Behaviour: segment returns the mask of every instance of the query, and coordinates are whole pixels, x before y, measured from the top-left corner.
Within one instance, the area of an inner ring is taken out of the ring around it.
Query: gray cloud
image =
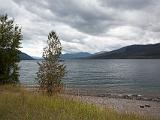
[[[101,1],[102,5],[104,5],[110,7],[116,8],[117,10],[117,8],[124,9],[143,9],[151,5],[155,5],[157,0],[103,0]]]
[[[10,0],[0,0],[0,8],[0,14],[8,13],[9,16],[15,18],[15,22],[22,26],[23,31],[24,35],[23,46],[22,52],[23,51],[35,56],[40,56],[42,49],[45,45],[48,33],[52,30],[56,31],[60,37],[62,41],[63,49],[64,52],[72,52],[85,51],[94,53],[95,52],[107,50],[107,51],[111,50],[116,49],[123,46],[133,44],[144,44],[160,42],[160,11],[159,13],[160,5],[160,0],[91,0],[82,0],[80,1],[70,0]],[[35,46],[37,47],[35,50]]]

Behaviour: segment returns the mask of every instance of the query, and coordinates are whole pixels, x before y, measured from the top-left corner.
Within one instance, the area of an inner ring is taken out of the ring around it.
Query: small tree
[[[62,78],[64,77],[65,73],[65,68],[64,64],[61,63],[60,60],[61,51],[62,49],[60,41],[57,35],[54,31],[51,31],[48,36],[47,45],[48,45],[45,49],[44,47],[43,55],[43,59],[44,59],[41,63],[37,63],[39,64],[39,70],[37,74],[37,78],[39,85],[40,89],[47,92],[49,94],[47,95],[52,95],[54,93],[60,92],[61,89],[63,85],[62,82]]]
[[[21,53],[17,50],[21,47],[20,46],[22,38],[21,29],[16,25],[14,25],[14,21],[11,19],[9,19],[7,15],[0,15],[0,84],[15,83],[19,82],[18,76],[19,78],[18,67],[19,57],[19,53]]]

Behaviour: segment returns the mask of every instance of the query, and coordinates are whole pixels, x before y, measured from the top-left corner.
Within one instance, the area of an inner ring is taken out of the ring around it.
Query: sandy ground
[[[149,117],[152,118],[159,120],[160,120],[160,102],[147,101],[137,100],[124,99],[116,98],[99,97],[85,96],[66,95],[62,95],[68,98],[70,98],[74,100],[76,100],[87,103],[94,104],[98,106],[112,108],[116,110],[116,111],[120,113],[125,113],[123,112],[138,114],[143,116],[144,115]]]

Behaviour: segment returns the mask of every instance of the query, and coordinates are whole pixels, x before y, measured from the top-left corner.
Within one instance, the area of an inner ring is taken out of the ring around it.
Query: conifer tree
[[[20,48],[21,41],[22,39],[21,28],[19,28],[19,26],[14,24],[14,20],[13,19],[9,19],[7,15],[0,15],[0,84],[16,83],[19,82],[19,75],[18,70],[19,70],[18,66],[19,58],[19,53],[21,53],[17,50]]]
[[[63,85],[62,83],[62,79],[64,76],[66,72],[65,73],[65,68],[64,64],[61,63],[60,58],[62,47],[59,39],[57,35],[54,31],[51,31],[48,36],[47,45],[48,45],[45,49],[44,47],[43,55],[43,59],[44,59],[41,63],[37,63],[39,64],[39,70],[37,74],[37,78],[39,85],[40,89],[48,93],[48,95],[51,95],[60,92],[60,89],[61,91]]]

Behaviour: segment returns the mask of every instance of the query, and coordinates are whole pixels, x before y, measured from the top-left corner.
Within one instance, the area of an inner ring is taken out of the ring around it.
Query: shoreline
[[[158,120],[160,119],[160,102],[150,101],[138,100],[132,99],[114,98],[105,97],[87,96],[79,96],[68,94],[60,94],[60,96],[69,98],[70,99],[78,101],[85,103],[92,104],[101,107],[105,108],[109,108],[113,109],[119,113],[125,113],[134,114],[142,116],[148,116],[146,117],[153,119],[151,118]]]
[[[156,97],[152,96],[146,96],[139,94],[126,94],[128,93],[124,94],[117,94],[119,93],[115,94],[116,93],[112,94],[114,93],[99,94],[93,93],[94,94],[87,92],[89,91],[85,92],[80,91],[82,90],[74,89],[70,89],[64,88],[61,93],[64,94],[72,95],[77,96],[85,96],[98,97],[107,98],[122,99],[133,100],[148,101],[159,102],[160,104],[160,96],[154,96]],[[38,87],[36,86],[26,86],[20,85],[23,87],[28,90],[34,91],[37,90]]]
[[[131,94],[127,93],[129,94],[125,93],[127,94],[123,93],[125,94],[115,93],[104,93],[106,94],[102,93],[103,94],[91,92],[85,91],[87,92],[83,91],[74,89],[68,89],[70,90],[65,89],[62,93],[68,94],[71,95],[86,96],[100,97],[104,98],[102,97],[106,98],[105,97],[109,98],[122,99],[136,100],[147,101],[159,102],[160,104],[160,96],[146,96],[139,94]]]

